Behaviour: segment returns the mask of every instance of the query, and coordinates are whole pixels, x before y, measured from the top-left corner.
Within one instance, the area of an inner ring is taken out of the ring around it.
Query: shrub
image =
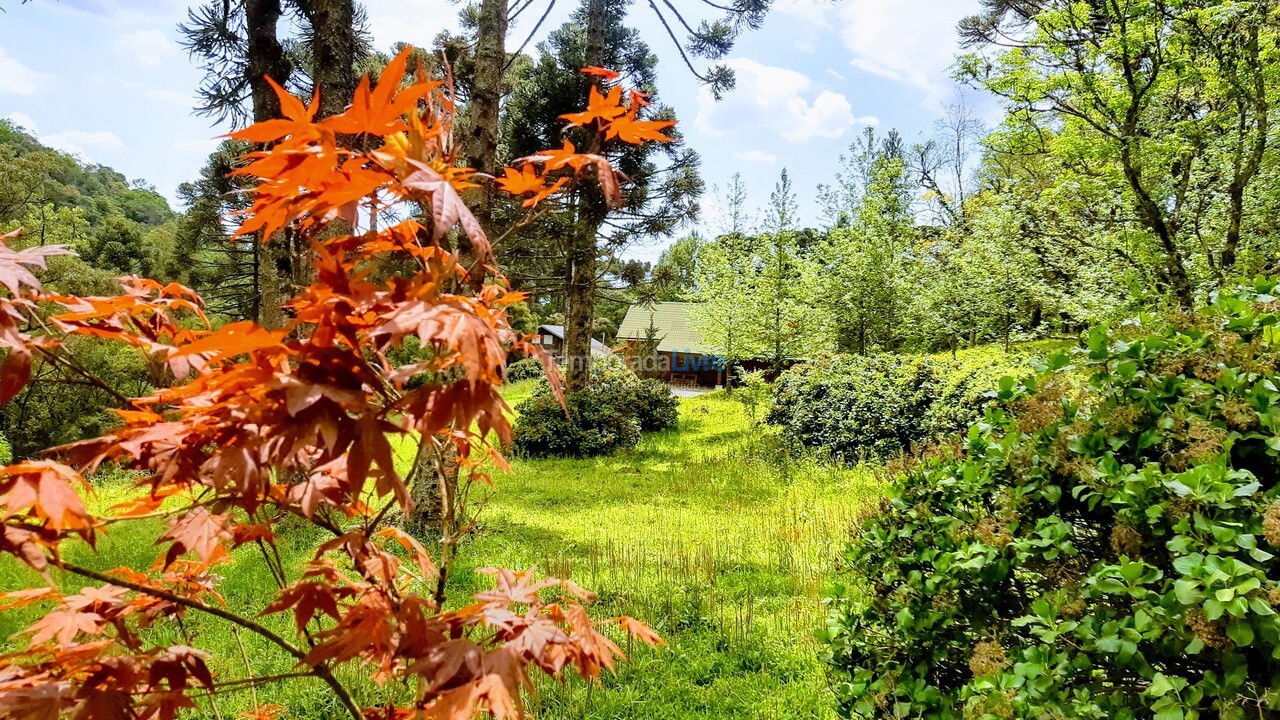
[[[555,400],[545,378],[541,379],[531,398],[516,408],[517,412],[515,444],[516,451],[530,456],[593,456],[637,445],[639,437],[631,441],[629,433],[610,417],[607,426],[597,429],[594,424],[600,421],[601,406],[609,408],[620,417],[631,421],[638,431],[650,432],[674,428],[678,422],[678,400],[664,383],[655,379],[639,379],[620,358],[612,355],[597,359],[592,363],[591,384],[583,401],[592,411],[580,417],[575,414],[574,429],[568,430],[569,421],[564,417],[564,411]],[[586,448],[573,449],[576,442],[586,442]],[[550,436],[558,432],[568,433],[558,439]],[[547,427],[530,427],[535,424],[545,424]],[[592,432],[597,430],[601,433],[599,439]],[[554,405],[558,412],[549,412]]]
[[[514,453],[527,457],[590,457],[637,446],[640,438],[640,426],[634,415],[618,407],[611,395],[601,388],[593,386],[565,396],[567,411],[551,393],[538,393],[516,407],[518,416],[513,435]]]
[[[511,383],[527,380],[532,380],[544,377],[544,370],[541,363],[535,359],[531,358],[524,358],[514,362],[507,366],[507,381]]]
[[[1024,381],[1002,380],[999,401],[956,452],[922,461],[899,478],[883,512],[866,522],[844,557],[846,566],[862,569],[861,589],[835,593],[825,634],[842,715],[855,717],[1004,718],[1022,717],[1167,718],[1268,716],[1276,712],[1280,649],[1280,563],[1273,553],[1280,544],[1280,388],[1277,384],[1275,281],[1219,298],[1204,312],[1161,323],[1145,321],[1114,332],[1102,327],[1089,331],[1081,348],[1052,355],[1043,372]]]
[[[0,465],[9,465],[13,460],[13,456],[12,449],[8,441],[3,434],[0,434]]]
[[[1003,375],[1029,370],[1029,354],[1025,350],[1009,352],[995,346],[984,346],[959,352],[919,357],[896,355],[858,356],[835,356],[792,368],[779,379],[774,406],[766,420],[786,427],[792,440],[802,446],[823,449],[841,459],[885,458],[908,450],[915,444],[962,432],[980,419],[993,402],[992,392]]]
[[[785,426],[792,441],[806,447],[821,448],[842,459],[859,460],[865,457],[885,457],[902,452],[924,437],[923,421],[936,393],[937,376],[924,359],[890,355],[835,356],[798,366],[783,373],[777,381],[775,403],[768,416],[768,422]]]
[[[657,378],[641,379],[629,386],[629,400],[633,405],[637,421],[641,430],[645,432],[661,431],[677,427],[679,415],[678,400],[665,383]]]
[[[1047,343],[1038,343],[1007,351],[996,344],[966,349],[954,354],[948,353],[929,356],[929,361],[938,379],[935,398],[923,420],[926,437],[939,438],[964,433],[973,424],[981,420],[986,412],[995,402],[993,391],[1002,377],[1009,375],[1021,375],[1030,370],[1034,351],[1049,349]]]

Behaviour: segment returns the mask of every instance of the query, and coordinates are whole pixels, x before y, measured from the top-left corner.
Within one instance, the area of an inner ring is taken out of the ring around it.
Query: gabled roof
[[[556,325],[544,324],[539,326],[539,332],[553,335],[562,341],[565,339],[565,330],[563,325]],[[605,344],[598,340],[592,337],[591,342],[592,353],[596,355],[602,355],[611,351]]]
[[[650,336],[649,331],[651,327],[656,331],[652,337],[659,340],[657,352],[678,352],[712,354],[715,350],[706,345],[701,334],[693,325],[692,314],[698,304],[685,302],[660,302],[649,305],[634,305],[629,308],[617,334],[618,340],[647,340]]]

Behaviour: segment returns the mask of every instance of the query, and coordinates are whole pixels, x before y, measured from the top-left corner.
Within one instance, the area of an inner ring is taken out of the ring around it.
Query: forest
[[[1225,720],[1280,717],[1280,490],[1280,121],[1280,3],[1275,0],[922,0],[918,7],[872,0],[496,0],[390,3],[383,0],[158,0],[154,3],[0,0],[0,242],[0,716],[16,720],[686,718]],[[124,98],[69,126],[47,108],[105,82],[182,108],[166,115]],[[133,76],[104,56],[101,71],[39,45],[42,31],[75,39],[88,28],[137,58]],[[917,26],[922,37],[894,39],[915,54],[869,41],[879,30]],[[213,138],[192,154],[167,134],[190,124]],[[175,99],[171,78],[195,78]]]

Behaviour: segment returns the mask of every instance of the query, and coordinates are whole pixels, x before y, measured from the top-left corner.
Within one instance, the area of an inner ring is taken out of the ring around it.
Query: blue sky
[[[688,73],[642,0],[636,0],[631,17],[660,56],[659,89],[664,102],[675,107],[688,142],[702,154],[706,183],[723,187],[733,172],[741,172],[756,208],[763,208],[780,169],[788,167],[799,195],[802,220],[813,225],[821,218],[813,196],[817,184],[830,179],[839,155],[862,127],[897,128],[911,141],[930,136],[944,105],[962,93],[947,76],[955,52],[955,21],[977,9],[977,0],[779,0],[762,30],[743,36],[728,61],[738,72],[738,88],[718,103]],[[0,0],[0,81],[0,114],[30,128],[45,142],[151,183],[172,199],[178,184],[194,176],[219,133],[227,131],[191,114],[192,92],[201,76],[175,42],[188,2],[173,0]],[[384,49],[397,40],[426,46],[440,29],[454,24],[458,7],[449,0],[365,0],[376,44]],[[715,231],[721,221],[714,192],[704,202],[703,230]],[[533,19],[525,19],[512,31],[513,45],[523,38]],[[985,99],[967,92],[969,100],[990,117],[993,110]],[[656,258],[661,242],[634,251],[640,257]],[[560,0],[548,27],[576,3]],[[680,6],[700,4],[692,0],[677,0]]]

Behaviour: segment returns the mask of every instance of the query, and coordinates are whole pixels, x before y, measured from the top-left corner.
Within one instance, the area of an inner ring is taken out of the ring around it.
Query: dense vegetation
[[[860,530],[843,561],[858,580],[836,598],[827,633],[842,711],[851,716],[1002,717],[1253,717],[1275,712],[1280,632],[1274,549],[1280,546],[1280,388],[1276,280],[1263,280],[1241,291],[1221,295],[1206,311],[1088,331],[1080,348],[1051,355],[1044,371],[1020,381],[1010,378],[1000,383],[1000,405],[970,431],[962,447],[926,458],[894,482],[892,501]]]
[[[784,428],[786,437],[797,446],[816,449],[841,460],[887,459],[964,430],[981,418],[985,409],[993,402],[991,390],[1003,375],[1018,373],[1027,367],[1027,349],[1012,354],[992,347],[963,351],[957,355],[917,356],[886,354],[825,357],[802,364],[784,372],[776,383],[775,396],[767,420]]]
[[[589,457],[636,447],[642,433],[675,428],[678,417],[677,401],[669,387],[659,380],[638,378],[620,357],[610,355],[596,360],[591,367],[591,384],[586,388],[568,393],[564,399],[568,412],[545,378],[539,382],[533,394],[516,407],[518,418],[514,430],[513,450],[522,455],[532,457],[557,456]]]
[[[1277,0],[978,0],[961,24],[952,77],[1000,106],[991,123],[960,99],[919,139],[868,126],[822,177],[782,169],[767,203],[754,203],[741,177],[707,194],[699,148],[679,131],[659,64],[684,67],[712,100],[734,91],[734,43],[763,24],[772,0],[689,3],[574,0],[546,27],[557,0],[474,0],[430,49],[374,46],[371,17],[357,0],[198,0],[176,30],[201,75],[194,110],[232,133],[177,190],[177,210],[148,184],[43,145],[31,130],[0,119],[0,716],[21,720],[157,718],[523,718],[820,718],[1236,720],[1280,714],[1280,289],[1280,13]],[[610,344],[625,312],[653,300],[687,301],[706,350],[731,368],[728,389],[690,400],[594,351],[593,337]],[[541,323],[563,325],[564,374],[548,369],[533,338]],[[803,218],[797,194],[811,188],[821,217]],[[671,240],[652,266],[634,247]],[[910,3],[848,3],[854,16]]]

